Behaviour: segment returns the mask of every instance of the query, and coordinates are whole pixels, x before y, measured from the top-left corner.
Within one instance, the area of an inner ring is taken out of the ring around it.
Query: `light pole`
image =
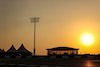
[[[32,17],[34,18],[29,18],[31,19],[31,23],[34,23],[34,51],[33,49],[34,57],[36,52],[35,47],[35,41],[36,29],[36,23],[40,21],[38,20],[41,18],[37,17]]]

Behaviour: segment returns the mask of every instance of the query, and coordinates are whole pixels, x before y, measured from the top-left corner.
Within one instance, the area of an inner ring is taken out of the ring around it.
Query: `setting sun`
[[[87,33],[83,35],[82,34],[81,40],[84,45],[90,45],[94,42],[94,38],[92,34]]]

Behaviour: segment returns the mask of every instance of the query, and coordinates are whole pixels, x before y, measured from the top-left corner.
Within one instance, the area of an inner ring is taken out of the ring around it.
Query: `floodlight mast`
[[[35,55],[36,52],[35,45],[36,44],[35,40],[36,36],[35,38],[36,34],[36,23],[40,21],[38,20],[41,18],[37,17],[32,17],[34,18],[29,18],[31,19],[31,23],[34,23],[34,49],[33,52],[35,57],[36,53]]]

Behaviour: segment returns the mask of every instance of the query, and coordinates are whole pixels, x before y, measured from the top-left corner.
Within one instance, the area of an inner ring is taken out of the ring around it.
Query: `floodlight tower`
[[[37,17],[32,17],[34,18],[29,18],[31,19],[31,23],[34,23],[34,51],[33,49],[34,57],[36,52],[35,47],[35,41],[36,29],[36,23],[40,21],[38,20],[41,18]]]

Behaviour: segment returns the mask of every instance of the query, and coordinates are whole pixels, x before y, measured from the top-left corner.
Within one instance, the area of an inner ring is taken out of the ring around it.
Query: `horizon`
[[[30,18],[35,17],[40,17],[39,23],[36,24],[36,55],[47,55],[47,50],[45,49],[51,48],[64,46],[66,47],[79,48],[79,54],[83,54],[87,53],[92,54],[100,54],[100,48],[99,50],[100,44],[100,12],[100,1],[98,0],[86,0],[88,1],[82,0],[81,1],[79,0],[57,0],[22,0],[24,1],[16,0],[10,0],[8,1],[4,0],[0,0],[0,40],[0,49],[5,49],[6,52],[10,47],[11,47],[12,43],[17,50],[21,45],[23,42],[23,44],[27,50],[33,52],[34,38],[34,24],[32,23],[31,22]],[[90,33],[88,34],[93,35],[89,37],[94,39],[90,40],[93,41],[89,44],[91,45],[85,45],[89,43],[85,41],[87,43],[82,43],[81,40],[82,36],[84,36],[83,38],[86,39],[85,37],[84,34],[86,33]]]

